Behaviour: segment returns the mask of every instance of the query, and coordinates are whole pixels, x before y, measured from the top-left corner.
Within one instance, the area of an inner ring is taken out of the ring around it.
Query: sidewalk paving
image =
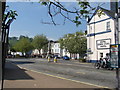
[[[5,71],[5,77],[4,84],[4,88],[94,88],[92,89],[98,88],[98,87],[91,85],[80,83],[75,82],[71,81],[58,78],[53,77],[51,76],[45,75],[41,73],[34,72],[29,70],[27,70],[20,68],[16,65],[11,63],[12,62],[6,62]]]

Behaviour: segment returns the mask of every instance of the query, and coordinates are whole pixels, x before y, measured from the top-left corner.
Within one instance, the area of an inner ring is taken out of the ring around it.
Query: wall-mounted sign
[[[111,45],[110,48],[110,57],[111,67],[115,68],[119,68],[120,66],[120,57],[119,59],[120,55],[119,57],[120,53],[120,50],[119,52],[120,48],[120,45],[118,45],[114,44],[116,45]]]
[[[97,49],[110,49],[111,39],[100,39],[102,40],[98,40],[96,41]]]
[[[87,48],[87,54],[93,54],[92,50],[91,49],[90,47],[88,50]]]

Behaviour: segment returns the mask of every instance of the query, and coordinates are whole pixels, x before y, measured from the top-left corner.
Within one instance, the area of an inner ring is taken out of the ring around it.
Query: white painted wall
[[[104,32],[107,31],[106,28],[106,23],[109,21],[110,21],[110,28],[111,32],[106,33],[102,34],[94,35],[96,36],[91,36],[87,37],[87,48],[91,48],[93,54],[89,54],[88,56],[88,60],[98,60],[100,57],[100,53],[103,53],[103,57],[105,57],[107,52],[108,53],[109,53],[109,49],[97,49],[97,45],[96,42],[97,40],[106,39],[111,39],[111,43],[109,44],[114,44],[115,42],[115,36],[114,35],[115,31],[114,24],[114,20],[113,19],[109,19],[109,20],[106,20],[98,23],[87,25],[87,32],[88,30],[87,35],[89,34],[96,33]],[[105,15],[100,16],[102,17],[98,17],[98,15],[95,15],[90,22],[90,23],[95,22],[109,18],[109,16]]]
[[[70,57],[70,53],[64,49],[63,48],[62,55],[63,56],[68,55],[66,56]]]
[[[52,42],[54,43],[51,43],[51,53],[54,53],[52,54],[57,55],[61,57],[62,55],[62,49],[60,47],[60,43],[56,42]]]
[[[45,53],[43,51],[43,49],[40,50],[40,54],[38,49],[34,49],[32,52],[32,54],[37,55]]]

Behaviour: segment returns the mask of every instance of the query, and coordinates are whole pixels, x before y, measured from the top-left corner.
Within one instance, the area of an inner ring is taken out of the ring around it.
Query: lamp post
[[[48,48],[47,57],[50,57],[51,51],[51,41],[53,40],[49,40],[48,44]]]

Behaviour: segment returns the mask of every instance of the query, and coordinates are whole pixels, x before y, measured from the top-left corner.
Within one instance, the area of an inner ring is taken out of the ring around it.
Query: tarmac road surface
[[[75,60],[66,61],[64,60],[59,59],[58,62],[59,63],[55,63],[51,61],[52,62],[48,63],[47,59],[11,59],[7,60],[9,61],[17,65],[18,65],[23,68],[37,72],[38,72],[51,75],[56,77],[59,78],[59,77],[62,78],[73,81],[85,83],[91,85],[98,86],[102,86],[104,89],[104,87],[115,88],[116,86],[116,77],[115,70],[112,70],[114,71],[100,69],[100,70],[95,69],[93,64],[89,63],[81,63]]]

